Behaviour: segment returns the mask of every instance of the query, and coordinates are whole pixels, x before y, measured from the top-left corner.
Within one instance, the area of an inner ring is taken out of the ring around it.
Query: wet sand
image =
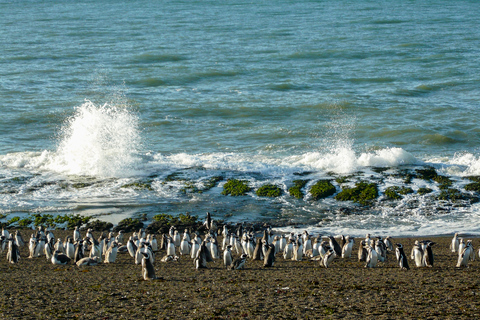
[[[27,247],[21,247],[21,261],[17,264],[8,264],[5,250],[0,261],[0,318],[5,319],[225,319],[355,319],[361,318],[390,319],[480,319],[480,261],[471,261],[468,268],[456,268],[457,254],[449,252],[450,238],[430,237],[436,244],[433,248],[435,259],[434,268],[416,268],[409,258],[410,270],[401,270],[397,265],[394,252],[388,254],[388,261],[375,268],[365,268],[364,263],[357,260],[358,238],[351,259],[336,258],[328,269],[319,266],[316,261],[286,261],[279,254],[273,268],[263,268],[263,261],[248,261],[245,270],[226,270],[221,259],[210,263],[208,269],[195,270],[192,258],[183,257],[177,262],[162,263],[160,259],[166,252],[157,252],[155,264],[156,275],[163,280],[144,281],[141,276],[141,269],[128,254],[119,254],[116,263],[82,267],[71,264],[63,266],[53,265],[45,257],[29,259]],[[394,241],[402,243],[408,256],[415,240],[423,238],[398,238]],[[72,231],[56,231],[54,236],[63,238]],[[27,241],[31,232],[23,230],[22,234]],[[474,246],[478,249],[480,239],[473,239]]]

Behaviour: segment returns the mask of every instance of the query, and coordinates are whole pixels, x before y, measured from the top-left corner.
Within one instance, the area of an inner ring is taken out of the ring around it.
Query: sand
[[[469,268],[456,268],[457,255],[449,251],[450,238],[429,238],[437,243],[434,247],[435,262],[433,268],[416,268],[413,261],[409,260],[411,270],[402,270],[397,266],[394,253],[389,253],[387,262],[378,264],[377,268],[365,268],[363,262],[358,262],[356,254],[347,259],[336,258],[328,269],[319,266],[315,261],[285,261],[279,254],[273,268],[263,268],[263,262],[248,260],[245,270],[226,270],[221,260],[210,263],[208,269],[195,270],[192,258],[182,256],[178,262],[161,263],[160,258],[166,253],[158,252],[155,264],[156,274],[163,280],[143,281],[140,268],[128,254],[119,254],[116,263],[84,267],[78,267],[72,264],[63,266],[54,265],[44,257],[29,259],[27,247],[21,247],[22,258],[18,264],[8,264],[3,251],[0,261],[0,319],[234,319],[362,319],[366,318],[385,319],[480,319],[480,261],[469,262]],[[415,240],[420,238],[399,238],[395,241],[402,243],[408,256]],[[63,238],[72,231],[55,231],[55,236]],[[28,240],[31,231],[22,230],[24,238]],[[357,240],[353,252],[359,247]],[[477,247],[479,240],[473,239]]]

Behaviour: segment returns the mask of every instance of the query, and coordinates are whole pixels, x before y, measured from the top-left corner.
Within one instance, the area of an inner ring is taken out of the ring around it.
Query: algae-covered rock
[[[391,187],[386,188],[385,193],[384,191],[386,197],[393,200],[398,200],[403,198],[402,195],[404,195],[414,193],[414,192],[412,188],[402,186],[402,187],[395,186],[391,186]]]
[[[319,180],[318,182],[313,185],[310,189],[310,193],[312,197],[313,200],[318,200],[333,195],[336,191],[336,189],[334,185],[328,180]]]
[[[121,188],[130,188],[138,190],[147,190],[152,191],[153,189],[151,183],[152,182],[143,182],[145,183],[139,182],[135,182],[127,184],[121,186]]]
[[[298,199],[302,199],[304,196],[303,192],[300,190],[307,184],[308,180],[294,180],[293,182],[294,184],[288,191],[291,196],[293,196]]]
[[[224,184],[222,193],[223,195],[240,196],[244,195],[252,189],[248,186],[248,182],[244,180],[230,179]]]
[[[417,192],[417,194],[422,195],[423,195],[433,192],[433,190],[429,188],[423,187],[421,188],[419,188]]]
[[[97,219],[92,221],[87,222],[87,223],[85,226],[86,229],[91,229],[95,231],[108,231],[112,229],[113,228],[113,224],[109,222],[101,221]]]
[[[179,216],[174,216],[167,214],[159,214],[154,216],[152,223],[147,226],[146,230],[150,233],[167,233],[171,226],[175,226],[179,231],[186,229],[194,230],[198,229],[201,224],[198,220],[198,216],[193,216],[188,213],[184,214],[179,214]]]
[[[437,174],[436,170],[432,167],[428,167],[424,169],[416,169],[417,176],[419,179],[428,180],[426,181],[433,180],[437,175]]]
[[[480,192],[480,182],[476,182],[472,183],[465,185],[464,189],[467,191],[469,191]]]
[[[115,232],[122,230],[127,233],[130,232],[137,231],[142,228],[144,227],[144,226],[143,222],[136,218],[128,218],[121,220],[118,224],[114,229]]]
[[[353,201],[359,203],[363,205],[370,205],[372,201],[378,197],[378,188],[377,184],[361,181],[356,184],[354,188],[345,188],[339,193],[335,197],[336,200],[341,201]]]
[[[441,189],[448,189],[452,184],[452,183],[451,179],[445,176],[438,175],[431,179],[440,184],[439,187]]]
[[[282,193],[282,189],[279,187],[275,185],[270,184],[266,184],[266,185],[261,186],[256,192],[257,195],[263,197],[279,197]]]

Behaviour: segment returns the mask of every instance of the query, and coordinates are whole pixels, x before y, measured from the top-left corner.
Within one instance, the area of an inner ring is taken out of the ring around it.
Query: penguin
[[[179,260],[179,257],[175,255],[176,256],[166,255],[159,261],[164,263],[168,262],[177,261]]]
[[[209,250],[213,259],[219,259],[219,253],[217,240],[215,236],[212,236],[209,245]]]
[[[73,233],[73,238],[74,242],[76,242],[80,240],[81,239],[80,230],[79,232],[79,227],[77,226],[75,226]]]
[[[280,234],[279,247],[279,251],[277,252],[283,252],[287,244],[287,242],[284,234],[282,234],[281,236]]]
[[[263,267],[273,267],[275,260],[275,246],[272,244],[270,244],[269,243],[267,252],[264,258],[264,262]]]
[[[466,246],[465,247],[461,253],[459,253],[459,255],[456,267],[458,268],[463,267],[461,266],[467,267],[469,259],[470,259],[471,251],[472,249],[471,242],[467,242]]]
[[[16,243],[16,240],[12,237],[11,236],[8,240],[9,244],[8,245],[7,257],[7,261],[13,264],[19,263],[18,262],[20,258],[20,254],[19,249]]]
[[[453,254],[459,250],[459,246],[458,233],[455,233],[453,238],[450,244],[450,249]]]
[[[50,242],[48,242],[45,246],[44,252],[47,260],[51,260],[52,257],[55,250],[55,247],[54,238],[51,238]]]
[[[29,258],[33,258],[34,256],[36,242],[36,238],[34,234],[32,232],[29,242]]]
[[[89,256],[90,258],[97,257],[98,257],[100,261],[102,256],[103,251],[101,248],[100,242],[97,240],[93,238],[93,242],[90,249],[90,253]],[[91,238],[86,238],[89,239]],[[102,240],[103,242],[103,239]]]
[[[152,249],[155,253],[156,252],[159,250],[158,247],[158,242],[155,234],[152,234],[150,239],[150,243],[152,247]]]
[[[181,241],[180,235],[177,229],[176,231],[175,229],[174,233],[173,238],[172,236],[173,242],[176,248],[180,247]]]
[[[334,259],[335,257],[335,252],[333,248],[329,248],[328,250],[320,261],[320,266],[325,266],[323,267],[328,268]]]
[[[247,255],[245,253],[241,255],[240,258],[236,259],[231,266],[231,270],[239,270],[244,269],[245,265],[246,265]]]
[[[46,230],[46,242],[48,242],[51,240],[49,239],[53,239],[55,238],[53,232],[50,230]]]
[[[350,258],[353,249],[354,239],[353,237],[347,236],[346,238],[346,242],[342,249],[342,253],[341,257],[344,258]]]
[[[56,250],[53,255],[51,259],[52,264],[57,265],[64,265],[69,263],[71,259],[65,255],[65,254],[60,251]]]
[[[222,250],[225,251],[227,246],[230,245],[230,233],[229,235],[227,227],[228,226],[224,225],[223,230],[223,231]]]
[[[232,246],[231,245],[227,245],[225,250],[223,254],[224,266],[228,269],[230,268],[233,262],[233,256],[231,250]]]
[[[303,254],[305,255],[306,252],[313,249],[313,247],[312,243],[311,238],[307,231],[305,231],[303,235]]]
[[[436,243],[429,241],[426,246],[423,257],[424,258],[423,265],[427,267],[433,267],[434,259],[434,258],[431,246],[432,247]],[[472,251],[473,253],[473,250]]]
[[[141,262],[142,268],[142,274],[143,278],[145,281],[150,280],[154,280],[158,279],[155,274],[155,270],[153,264],[150,259],[150,253],[142,252],[143,257]]]
[[[302,261],[303,257],[303,244],[301,238],[299,238],[301,237],[297,238],[295,245],[294,244],[293,255],[292,260],[298,261]]]
[[[168,255],[176,256],[175,255],[175,245],[172,238],[170,236],[167,240],[166,253]]]
[[[207,212],[207,216],[205,222],[203,224],[208,231],[217,231],[217,227],[215,222],[211,217],[211,216],[210,212]]]
[[[243,254],[244,252],[241,243],[241,241],[239,241],[239,237],[236,235],[235,235],[232,237],[234,245],[231,247],[235,248],[236,253],[239,254]]]
[[[292,259],[294,250],[293,244],[293,240],[291,239],[290,239],[285,247],[284,251],[283,256],[285,260]]]
[[[470,258],[468,258],[472,261],[476,260],[475,259],[475,250],[474,248],[471,240],[466,241],[469,242],[470,242],[471,247],[470,254]]]
[[[104,263],[115,263],[117,255],[118,247],[118,246],[117,242],[114,241],[112,245],[113,246],[110,246],[105,255]]]
[[[458,238],[459,240],[458,253],[460,254],[466,246],[466,244],[463,238]]]
[[[189,255],[190,253],[191,245],[189,242],[190,240],[188,236],[184,233],[183,238],[180,244],[180,255]]]
[[[399,243],[397,243],[396,246],[397,246],[396,250],[397,260],[398,263],[400,268],[404,270],[409,270],[408,260],[405,254],[403,247],[403,245]]]
[[[93,231],[90,227],[87,231],[86,236],[87,239],[88,237],[91,241],[92,242],[93,242],[93,238],[94,239],[92,231]]]
[[[385,262],[387,258],[387,250],[383,240],[381,237],[377,237],[377,239],[375,242],[375,250],[377,253],[377,257],[379,262]]]
[[[141,264],[142,259],[143,257],[141,253],[144,252],[146,252],[145,247],[145,246],[143,243],[138,247],[137,248],[134,259],[134,263],[137,265]],[[175,252],[172,254],[175,255]]]
[[[365,245],[366,247],[371,245],[372,239],[371,241],[370,234],[366,234],[365,243]]]
[[[34,250],[34,257],[40,257],[41,255],[44,251],[45,250],[46,238],[45,236],[40,236],[40,239],[36,242]]]
[[[63,241],[59,238],[58,238],[54,245],[54,249],[55,251],[57,250],[63,253],[65,253],[64,250],[64,245]],[[46,239],[48,244],[51,240],[54,240],[54,238],[52,237]]]
[[[426,266],[424,264],[425,262],[423,256],[424,256],[424,252],[421,246],[421,244],[416,241],[412,250],[415,263],[416,267],[422,267]]]
[[[184,232],[182,238],[185,238],[187,241],[188,242],[190,243],[191,239],[190,233],[188,229],[186,228],[185,227]]]
[[[7,247],[7,239],[2,235],[0,235],[0,252],[4,253],[3,252]]]
[[[76,262],[76,265],[80,267],[81,266],[93,266],[98,265],[99,259],[99,258],[95,256],[95,257],[92,258],[88,257],[83,258]]]
[[[247,238],[245,245],[245,251],[248,257],[248,258],[252,259],[255,250],[254,241],[253,237],[250,235],[248,235]]]
[[[119,231],[115,239],[115,241],[119,244],[124,244],[124,232],[123,230],[119,230]]]
[[[336,255],[336,256],[341,257],[341,254],[342,250],[340,246],[333,236],[329,236],[330,247],[332,247],[333,248]]]
[[[195,239],[195,238],[191,240],[191,250],[190,248],[191,254],[191,258],[194,259],[196,259],[195,258],[200,247],[200,246],[196,240]]]
[[[262,239],[264,238],[257,238],[256,245],[253,253],[252,260],[260,261],[263,260],[264,256],[265,256],[263,252],[263,245],[262,241],[267,241]]]
[[[74,262],[77,262],[84,258],[83,240],[76,241],[75,254]]]
[[[200,247],[194,260],[195,267],[197,270],[203,268],[207,268],[207,262],[210,262],[214,260],[210,257],[210,252],[206,249],[205,239],[200,246]]]
[[[367,256],[368,252],[366,248],[367,247],[366,240],[362,240],[360,243],[358,251],[358,260],[359,262],[366,261]]]
[[[16,230],[15,233],[15,241],[18,248],[23,247],[25,244],[25,242],[19,230]]]
[[[376,251],[372,246],[368,246],[367,249],[367,255],[365,268],[372,268],[376,267],[378,260],[378,255]]]
[[[73,241],[73,239],[69,236],[68,235],[67,240],[65,243],[65,253],[70,259],[74,259],[75,257],[75,247]]]
[[[136,250],[137,252],[137,247],[134,241],[132,236],[131,235],[127,243],[127,248],[128,252],[132,258],[135,258]]]
[[[389,236],[387,236],[384,241],[386,248],[389,251],[394,251],[393,248],[393,238]]]

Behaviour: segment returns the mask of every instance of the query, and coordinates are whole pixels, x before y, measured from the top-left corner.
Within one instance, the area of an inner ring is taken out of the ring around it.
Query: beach
[[[357,258],[358,238],[355,243],[352,258],[336,258],[329,268],[320,267],[318,263],[305,258],[301,261],[284,260],[279,253],[273,268],[263,268],[263,261],[248,260],[244,270],[225,270],[222,259],[208,263],[208,269],[195,270],[192,258],[181,256],[178,262],[159,262],[166,253],[162,250],[156,254],[155,269],[159,280],[143,281],[140,268],[128,254],[119,254],[115,263],[80,267],[73,264],[63,265],[54,265],[44,257],[29,259],[27,247],[21,247],[21,260],[16,264],[10,264],[6,261],[4,252],[0,261],[1,296],[0,305],[0,315],[2,319],[240,319],[349,319],[373,317],[377,319],[471,319],[480,317],[480,301],[477,296],[480,292],[479,261],[471,261],[466,268],[456,268],[457,254],[449,251],[450,237],[429,237],[436,243],[433,247],[434,259],[434,268],[416,268],[414,262],[409,258],[410,270],[401,270],[396,263],[395,253],[389,252],[385,263],[378,263],[377,268],[366,268]],[[414,241],[427,238],[395,238],[395,243],[402,243],[408,258]],[[71,231],[56,230],[55,238],[65,238]],[[22,230],[24,239],[28,239],[32,231]],[[464,237],[473,240],[473,244],[478,246],[478,239]]]

